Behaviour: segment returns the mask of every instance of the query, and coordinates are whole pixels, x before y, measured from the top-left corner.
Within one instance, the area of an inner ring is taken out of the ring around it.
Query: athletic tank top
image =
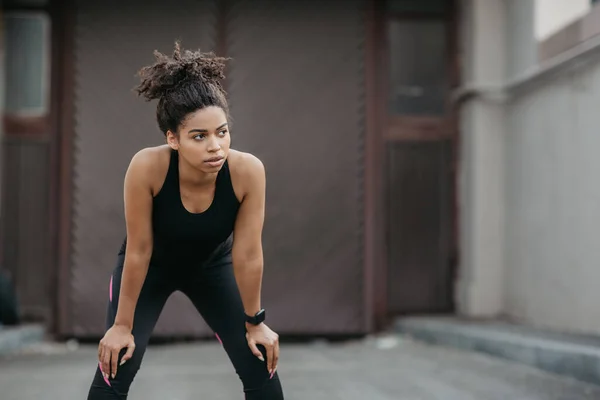
[[[172,150],[167,174],[162,187],[153,200],[152,220],[154,245],[151,263],[163,266],[200,265],[221,244],[230,238],[233,231],[240,204],[234,192],[227,159],[217,175],[214,198],[208,209],[200,213],[191,213],[185,208],[181,199],[178,164],[178,152]],[[121,250],[125,250],[126,238]]]

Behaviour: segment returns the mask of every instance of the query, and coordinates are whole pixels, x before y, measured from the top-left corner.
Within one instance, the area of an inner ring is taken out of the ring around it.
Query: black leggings
[[[145,350],[155,325],[168,298],[174,291],[179,290],[188,296],[201,315],[220,340],[242,383],[246,400],[280,400],[284,399],[277,371],[271,379],[265,362],[261,361],[250,351],[245,335],[244,309],[232,269],[230,245],[224,244],[200,267],[183,271],[150,266],[137,303],[132,332],[136,345],[132,358],[118,368],[115,379],[105,380],[98,365],[88,396],[88,400],[125,400],[134,377],[140,367]],[[118,264],[113,273],[110,283],[108,312],[106,324],[107,329],[113,325],[117,310],[124,255],[119,253]],[[261,351],[266,361],[265,347],[259,346]],[[122,349],[118,360],[125,354],[126,349]]]

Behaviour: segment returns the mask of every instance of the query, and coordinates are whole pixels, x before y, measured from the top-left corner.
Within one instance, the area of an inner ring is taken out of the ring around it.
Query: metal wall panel
[[[268,175],[267,212],[264,240],[266,262],[262,304],[269,309],[270,325],[280,333],[347,333],[364,331],[362,225],[363,76],[364,14],[361,1],[320,2],[317,10],[300,1],[262,1],[232,2],[227,27],[227,55],[233,57],[227,80],[233,117],[233,147],[256,155],[264,161]],[[115,263],[117,249],[125,233],[122,205],[123,177],[131,156],[141,147],[163,141],[154,121],[154,105],[146,104],[129,90],[137,83],[134,74],[139,67],[153,61],[152,50],[171,51],[174,39],[183,38],[183,46],[215,50],[217,26],[214,3],[179,0],[176,5],[153,0],[152,4],[105,2],[95,4],[81,1],[77,15],[76,146],[74,216],[74,248],[70,295],[72,330],[76,335],[99,335],[103,330],[109,275]],[[169,300],[155,331],[155,335],[206,335],[209,331],[187,299],[178,293]]]
[[[155,122],[155,102],[147,103],[130,90],[138,83],[136,72],[143,66],[154,62],[153,51],[172,52],[175,39],[180,39],[185,48],[200,48],[204,51],[214,50],[216,30],[216,4],[212,1],[179,0],[173,3],[158,0],[121,2],[113,1],[93,2],[81,0],[78,4],[76,31],[76,85],[75,160],[73,248],[70,302],[70,317],[72,333],[78,335],[99,335],[103,333],[110,275],[117,258],[117,252],[125,234],[125,225],[123,211],[123,178],[131,158],[142,147],[161,144],[164,140]],[[155,335],[196,335],[208,333],[208,329],[187,298],[178,293],[170,298],[156,327]]]
[[[264,237],[265,265],[263,304],[269,311],[270,325],[280,333],[357,333],[364,330],[362,224],[362,177],[363,117],[364,1],[323,1],[319,2],[259,0],[254,1],[234,1],[229,14],[228,55],[233,58],[228,79],[233,124],[232,129],[233,147],[256,155],[264,162],[267,173],[267,205]]]

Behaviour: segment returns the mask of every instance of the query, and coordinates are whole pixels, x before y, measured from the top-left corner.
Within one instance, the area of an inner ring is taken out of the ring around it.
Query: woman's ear
[[[173,150],[178,150],[179,148],[179,142],[178,138],[176,134],[169,130],[166,135],[167,143]]]

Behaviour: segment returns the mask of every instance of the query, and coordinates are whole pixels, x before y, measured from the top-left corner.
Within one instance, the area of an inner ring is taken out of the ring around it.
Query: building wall
[[[600,189],[593,182],[600,163],[596,150],[600,144],[597,127],[600,120],[596,106],[600,98],[600,59],[597,48],[574,56],[563,53],[561,63],[543,59],[509,77],[512,86],[507,87],[507,93],[504,150],[505,200],[504,204],[505,222],[505,271],[504,312],[511,317],[539,327],[587,333],[600,333],[600,321],[594,317],[600,297],[594,283],[600,278],[597,262],[600,250],[596,245],[597,230],[595,222],[600,215]],[[552,35],[569,24],[589,10],[589,1],[538,2],[536,12],[547,19],[547,32]],[[530,41],[531,33],[523,32],[520,43]],[[595,23],[588,19],[586,29],[591,30]],[[519,22],[514,19],[507,21],[510,27]],[[529,51],[534,52],[542,42],[535,40],[536,47]],[[575,36],[572,46],[579,42]],[[568,43],[564,41],[564,48],[568,50]]]
[[[463,257],[459,281],[460,313],[471,316],[505,316],[537,327],[585,333],[600,333],[600,322],[595,316],[600,297],[596,285],[600,275],[597,265],[600,249],[597,245],[597,222],[600,217],[600,189],[596,183],[596,171],[600,168],[598,127],[600,120],[597,105],[600,100],[600,56],[597,45],[574,57],[562,54],[560,62],[549,61],[542,66],[536,57],[539,44],[529,22],[536,16],[531,12],[532,1],[505,0],[501,9],[498,3],[481,0],[467,0],[464,5],[471,8],[464,16],[464,36],[466,83],[474,95],[462,103],[462,138],[463,142],[461,194]],[[503,78],[497,65],[506,66]],[[503,45],[500,37],[507,38]]]
[[[597,222],[600,218],[600,187],[595,183],[600,165],[598,128],[600,121],[597,105],[600,101],[600,62],[596,60],[586,66],[547,80],[516,95],[507,107],[506,164],[506,312],[513,317],[541,326],[594,333],[600,333],[600,321],[595,317],[600,297],[597,287],[600,271],[597,264],[600,256]]]

